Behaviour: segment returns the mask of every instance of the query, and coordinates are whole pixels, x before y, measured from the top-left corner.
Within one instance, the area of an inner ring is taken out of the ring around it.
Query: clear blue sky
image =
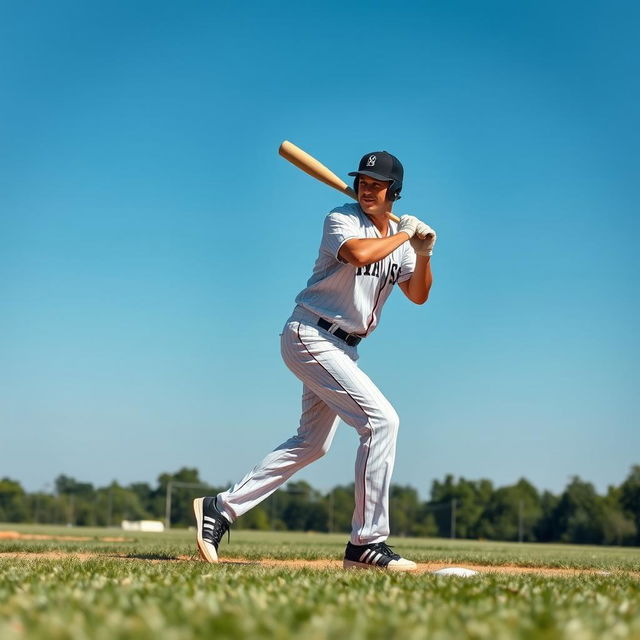
[[[640,13],[636,2],[473,2],[340,3],[76,2],[0,4],[0,476],[10,476],[36,491],[62,472],[93,483],[154,481],[159,473],[193,465],[213,485],[234,481],[297,428],[300,385],[280,360],[278,334],[315,260],[324,214],[345,199],[281,160],[276,151],[283,138],[298,143],[345,177],[365,151],[383,148],[399,156],[405,167],[405,190],[396,211],[425,218],[440,234],[433,261],[435,282],[428,305],[416,308],[395,291],[375,334],[360,347],[361,364],[396,406],[402,422],[394,481],[414,485],[426,498],[432,480],[450,473],[507,484],[524,475],[538,487],[560,491],[573,473],[593,482],[600,491],[623,480],[633,463],[640,463],[638,297],[640,91],[637,31]],[[329,455],[298,476],[323,489],[351,481],[357,437],[343,424]]]

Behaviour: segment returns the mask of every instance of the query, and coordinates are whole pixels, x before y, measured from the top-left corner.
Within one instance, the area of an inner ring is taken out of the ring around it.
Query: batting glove
[[[423,239],[430,235],[435,235],[435,231],[431,227],[425,223],[421,221],[417,224],[415,235],[421,239]]]
[[[414,216],[409,215],[405,215],[400,218],[397,231],[407,233],[410,239],[414,237],[417,227],[420,222],[420,220]]]
[[[427,225],[423,225],[429,230],[425,235],[424,239],[420,238],[417,234],[410,239],[410,243],[416,254],[424,256],[431,256],[437,237],[437,235],[435,231]]]

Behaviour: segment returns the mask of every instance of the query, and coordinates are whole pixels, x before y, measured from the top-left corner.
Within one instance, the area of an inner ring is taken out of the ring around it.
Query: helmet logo
[[[375,155],[372,155],[368,158],[366,166],[369,167],[374,167],[377,159]]]

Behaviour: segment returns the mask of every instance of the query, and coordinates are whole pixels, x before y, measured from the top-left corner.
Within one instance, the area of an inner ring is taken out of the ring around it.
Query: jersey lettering
[[[335,209],[325,218],[322,240],[314,268],[306,287],[296,298],[296,304],[321,317],[328,318],[340,318],[340,327],[349,333],[371,334],[378,322],[382,308],[397,283],[411,273],[416,257],[409,245],[403,245],[395,249],[392,253],[372,264],[355,267],[342,261],[339,255],[340,247],[351,238],[379,238],[380,234],[371,220],[356,203],[349,203]],[[391,236],[396,230],[395,223],[391,222],[389,229]]]
[[[358,267],[355,276],[360,276],[364,275],[380,278],[382,260],[375,263],[367,265],[363,267]],[[400,274],[400,270],[398,268],[398,264],[392,262],[390,269],[390,274],[388,282],[391,284],[395,284]],[[386,274],[383,273],[383,277],[386,285]]]

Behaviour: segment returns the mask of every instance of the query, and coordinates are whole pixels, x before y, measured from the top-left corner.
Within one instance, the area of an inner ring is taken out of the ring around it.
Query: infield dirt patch
[[[148,558],[143,555],[111,554],[106,553],[50,551],[42,552],[0,552],[0,560],[7,559],[36,560],[55,560],[74,559],[83,561],[101,558],[119,559],[123,561],[159,563],[168,562],[201,562],[197,556],[190,556],[186,555],[163,559],[155,558]],[[581,575],[610,575],[615,572],[592,569],[577,569],[550,567],[525,567],[513,565],[480,565],[464,563],[454,566],[462,566],[467,569],[471,569],[482,574],[510,574],[514,575],[529,574],[541,575],[549,577],[573,577]],[[221,559],[220,564],[230,566],[245,566],[271,568],[330,570],[342,569],[342,561],[332,559],[310,560],[290,559],[292,560],[270,559],[252,560],[244,558]],[[418,563],[418,568],[413,574],[424,574],[455,565],[439,563]],[[640,572],[623,571],[624,574],[640,577]]]
[[[469,564],[451,565],[440,563],[418,563],[418,568],[414,573],[422,574],[453,566],[460,566],[487,574],[534,574],[550,576],[572,576],[589,574],[594,575],[609,575],[611,572],[588,569],[571,569],[548,567],[524,567],[512,565],[492,566]],[[240,559],[231,559],[227,560],[221,560],[221,564],[234,565],[248,565],[278,568],[283,567],[298,569],[342,569],[342,560],[288,560],[266,559],[255,561]]]
[[[98,540],[102,542],[127,542],[129,539],[122,537],[105,537],[95,538],[84,536],[58,536],[38,534],[25,534],[15,531],[0,531],[0,540],[42,540],[65,541],[81,541]]]

